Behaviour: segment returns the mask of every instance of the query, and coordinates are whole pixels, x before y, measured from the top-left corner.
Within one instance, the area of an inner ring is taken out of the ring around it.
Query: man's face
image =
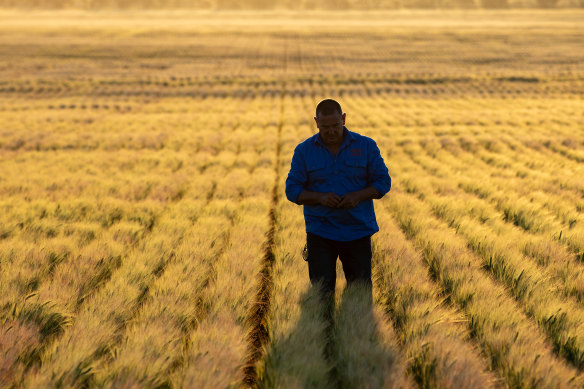
[[[330,146],[336,146],[341,144],[343,139],[343,134],[346,114],[344,112],[342,115],[337,112],[333,114],[329,115],[320,115],[315,118],[316,123],[319,130],[320,135],[324,142],[326,144]]]

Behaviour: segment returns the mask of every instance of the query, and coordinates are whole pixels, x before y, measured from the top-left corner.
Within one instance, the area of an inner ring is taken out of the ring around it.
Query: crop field
[[[216,388],[241,386],[289,388],[582,388],[584,379],[584,11],[433,11],[276,13],[171,11],[0,11],[0,388],[100,387]],[[332,318],[309,282],[307,265],[300,255],[306,239],[302,207],[286,201],[284,186],[294,147],[316,131],[313,119],[316,103],[326,97],[338,99],[347,115],[347,128],[375,139],[392,177],[392,190],[374,205],[381,231],[373,236],[373,303],[359,287],[346,288],[342,268],[338,265],[336,303]]]

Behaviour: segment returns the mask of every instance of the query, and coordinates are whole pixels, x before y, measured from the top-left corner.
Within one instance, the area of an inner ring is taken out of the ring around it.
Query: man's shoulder
[[[366,144],[370,145],[372,144],[376,144],[376,143],[372,138],[361,134],[356,132],[350,131],[350,133],[354,141],[362,144]]]

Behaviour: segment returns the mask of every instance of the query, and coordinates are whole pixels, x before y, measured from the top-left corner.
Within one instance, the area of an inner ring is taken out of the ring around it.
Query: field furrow
[[[278,223],[277,210],[281,195],[278,191],[278,185],[281,179],[281,152],[282,130],[284,123],[284,91],[287,84],[283,84],[281,94],[279,98],[279,113],[272,112],[272,115],[277,116],[277,135],[275,149],[274,181],[271,192],[271,201],[269,213],[269,225],[265,237],[262,262],[258,275],[256,294],[247,319],[248,325],[251,327],[247,335],[247,360],[244,369],[243,385],[258,386],[258,365],[264,357],[265,347],[269,341],[270,335],[268,316],[273,295],[274,282],[273,273],[276,227]]]

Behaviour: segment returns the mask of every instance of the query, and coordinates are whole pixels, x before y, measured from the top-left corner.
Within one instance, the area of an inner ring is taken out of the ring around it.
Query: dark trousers
[[[340,258],[347,283],[349,284],[355,281],[361,281],[371,287],[371,260],[372,256],[371,243],[371,237],[367,236],[363,238],[351,241],[337,241],[324,238],[308,232],[307,235],[307,259],[308,263],[310,280],[313,285],[320,282],[323,292],[334,292],[336,280],[336,259]]]

